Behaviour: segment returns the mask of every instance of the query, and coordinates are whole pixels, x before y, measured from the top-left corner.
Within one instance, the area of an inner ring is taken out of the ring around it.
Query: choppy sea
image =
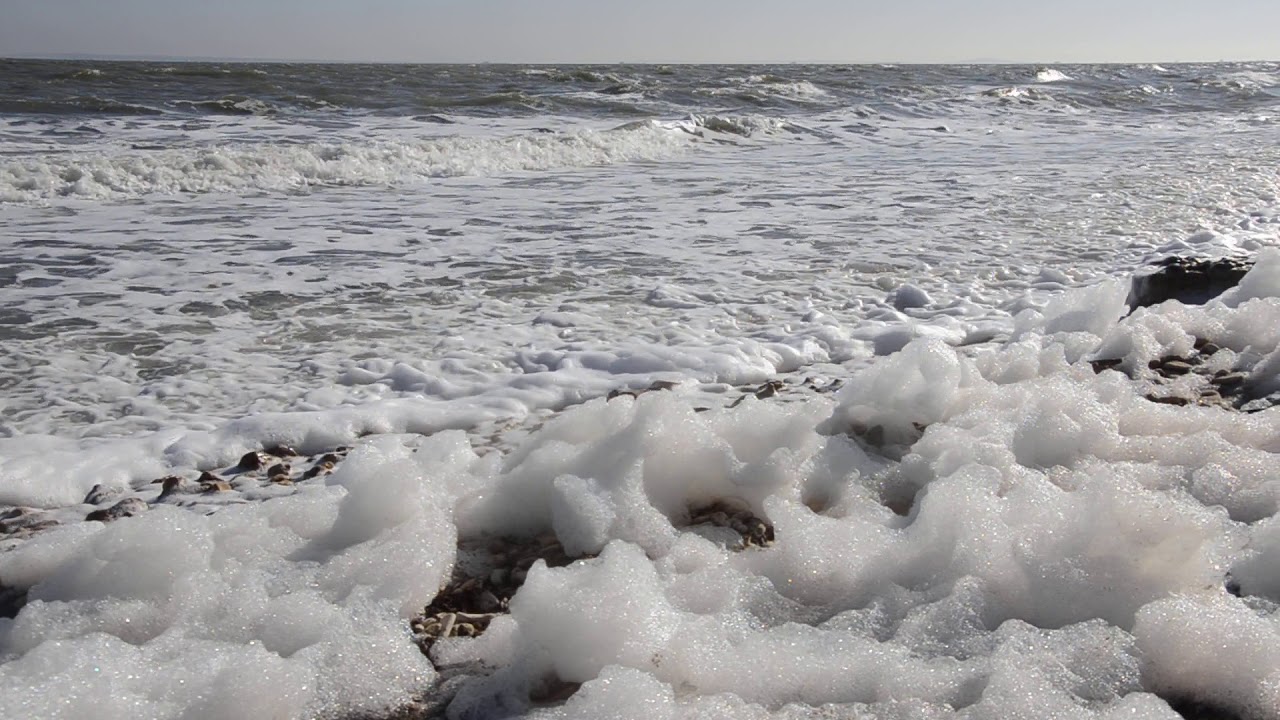
[[[1014,66],[585,66],[216,64],[0,60],[0,513],[15,531],[0,538],[0,598],[21,597],[0,620],[0,708],[7,717],[371,717],[414,701],[455,718],[1077,718],[1280,717],[1280,421],[1275,413],[1150,402],[1151,393],[1196,392],[1193,373],[1165,388],[1150,362],[1220,346],[1204,367],[1241,374],[1260,397],[1280,386],[1280,63]],[[485,538],[535,538],[552,532],[576,563],[533,567],[505,613],[478,637],[443,638],[424,656],[409,623],[468,560],[457,548]],[[1129,277],[1169,255],[1257,258],[1241,288],[1201,307],[1174,302],[1128,312]],[[353,447],[334,474],[263,490],[227,470],[246,452],[284,444],[306,454]],[[689,531],[690,512],[714,502],[737,502],[774,530],[768,547],[737,548],[720,533]],[[111,523],[83,522],[94,487],[146,502],[147,511]],[[154,479],[211,472],[235,482],[223,493],[161,498]],[[1094,372],[1091,359],[1123,360],[1122,371]]]

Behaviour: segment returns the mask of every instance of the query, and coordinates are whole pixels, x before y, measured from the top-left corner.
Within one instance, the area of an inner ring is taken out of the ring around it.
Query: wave
[[[747,138],[755,136],[776,134],[782,131],[795,130],[799,128],[790,121],[780,118],[756,115],[731,116],[717,115],[691,115],[687,120],[667,125],[701,136],[703,130]]]
[[[1244,70],[1226,74],[1202,82],[1202,87],[1209,90],[1224,91],[1232,95],[1251,97],[1261,94],[1280,86],[1280,76],[1275,73],[1255,70]]]
[[[143,115],[158,115],[165,114],[162,110],[148,106],[92,96],[80,96],[63,99],[0,98],[0,113],[11,114],[81,115],[88,114]]]
[[[1072,78],[1058,70],[1051,68],[1039,68],[1035,74],[1035,81],[1039,83],[1050,83],[1071,80]]]
[[[503,137],[445,137],[406,142],[367,142],[221,145],[209,147],[156,150],[132,149],[117,153],[69,154],[0,163],[0,202],[38,202],[56,198],[120,199],[154,194],[304,192],[319,188],[337,186],[391,186],[419,184],[432,178],[460,176],[486,176],[665,159],[686,150],[693,134],[684,129],[649,121],[629,124],[612,130],[525,134]],[[711,121],[717,132],[730,132],[731,123]],[[744,123],[738,134],[750,133]]]
[[[211,66],[195,64],[185,65],[148,66],[142,71],[148,74],[165,75],[180,77],[205,78],[255,78],[267,76],[268,71],[255,67],[231,67]]]
[[[794,80],[771,74],[757,74],[744,77],[730,78],[726,80],[728,85],[701,90],[704,94],[712,96],[729,96],[749,102],[762,103],[778,100],[793,102],[810,102],[819,101],[829,96],[829,92],[807,80]]]
[[[218,99],[197,101],[179,100],[172,102],[173,107],[194,110],[201,113],[235,115],[269,115],[279,112],[279,108],[272,104],[263,100],[246,96],[229,96]]]

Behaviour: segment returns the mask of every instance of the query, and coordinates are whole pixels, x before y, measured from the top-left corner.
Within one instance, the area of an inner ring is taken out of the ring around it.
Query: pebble
[[[1209,380],[1210,383],[1223,387],[1229,387],[1239,385],[1245,381],[1247,377],[1244,373],[1239,372],[1221,371]]]
[[[101,504],[121,494],[121,488],[111,487],[101,484],[96,484],[84,498],[83,503],[95,505]]]
[[[138,498],[130,497],[122,500],[109,508],[92,511],[85,517],[86,521],[110,522],[122,518],[136,515],[149,509],[147,503]]]

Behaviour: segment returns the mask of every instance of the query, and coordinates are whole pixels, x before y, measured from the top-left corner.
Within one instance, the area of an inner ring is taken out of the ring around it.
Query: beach
[[[1280,718],[1280,485],[1275,478],[1280,391],[1280,64],[1130,65],[603,66],[211,64],[1,60],[0,99],[0,708],[8,717],[1075,718]],[[1228,279],[1145,300],[1136,294],[1172,258],[1234,259]]]

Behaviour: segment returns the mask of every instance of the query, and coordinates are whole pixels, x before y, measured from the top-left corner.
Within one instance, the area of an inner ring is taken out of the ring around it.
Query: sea
[[[1099,65],[400,65],[0,60],[0,715],[38,718],[1094,718],[1280,718],[1280,409],[1196,400],[1236,382],[1265,399],[1280,388],[1280,63]],[[490,542],[545,544],[550,536],[569,557],[560,568],[538,560],[486,630],[422,642],[420,615]],[[1171,256],[1256,261],[1238,287],[1207,303],[1132,307],[1130,281]],[[271,484],[236,465],[246,453],[286,447],[307,458],[343,448],[333,472]],[[770,527],[768,543],[743,542],[698,508],[733,507]],[[84,518],[125,499],[132,514],[107,523]],[[1173,357],[1195,369],[1160,370]]]

